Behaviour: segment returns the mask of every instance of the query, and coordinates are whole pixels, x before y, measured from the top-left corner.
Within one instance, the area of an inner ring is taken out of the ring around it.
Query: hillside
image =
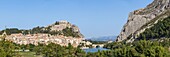
[[[144,32],[140,33],[137,39],[144,39],[145,38],[147,40],[151,39],[155,39],[160,38],[158,39],[163,38],[170,38],[170,16],[167,17],[162,19],[157,20],[157,23],[153,24],[149,23],[151,25],[146,25],[151,27],[147,28],[145,28]]]
[[[20,33],[25,34],[33,34],[42,33],[54,35],[61,35],[69,37],[69,36],[74,37],[78,37],[83,38],[84,37],[80,32],[79,28],[77,26],[70,23],[66,21],[58,21],[53,24],[45,27],[38,27],[40,26],[35,27],[32,29],[28,30],[15,28],[8,28],[4,30],[0,31],[0,34],[2,34],[5,30],[8,35]]]
[[[138,38],[139,34],[145,31],[145,29],[149,28],[155,25],[151,25],[157,23],[158,20],[167,18],[169,16],[169,12],[170,6],[169,8],[170,4],[170,0],[154,0],[154,1],[145,8],[144,8],[137,10],[134,11],[130,13],[127,23],[125,24],[120,34],[117,38],[117,42],[125,41],[128,42],[132,42]]]

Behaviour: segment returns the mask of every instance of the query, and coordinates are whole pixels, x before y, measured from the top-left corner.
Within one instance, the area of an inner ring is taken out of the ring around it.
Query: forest
[[[158,23],[154,24],[155,25],[150,28],[147,28],[144,32],[139,35],[138,39],[142,39],[146,38],[146,40],[154,39],[161,38],[170,38],[170,17],[168,17],[162,20],[159,20]]]

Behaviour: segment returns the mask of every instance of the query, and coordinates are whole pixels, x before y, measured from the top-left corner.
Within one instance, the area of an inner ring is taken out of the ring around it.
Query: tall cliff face
[[[170,0],[154,0],[154,1],[145,8],[144,8],[137,10],[134,11],[129,14],[129,17],[127,22],[124,26],[120,34],[120,36],[119,34],[116,41],[119,42],[126,40],[129,38],[131,38],[135,33],[136,32],[140,29],[141,29],[141,27],[148,23],[152,20],[156,18],[155,17],[159,16],[165,12],[170,9]],[[140,33],[139,31],[138,33]]]

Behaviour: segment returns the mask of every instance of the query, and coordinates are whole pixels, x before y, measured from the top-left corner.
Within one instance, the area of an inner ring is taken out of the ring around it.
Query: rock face
[[[56,32],[61,32],[61,34],[63,34],[63,30],[67,28],[71,28],[71,33],[74,33],[78,35],[79,37],[80,35],[80,39],[81,38],[85,37],[81,34],[79,29],[78,26],[72,24],[67,21],[63,20],[59,21],[57,21],[57,22],[44,28],[43,30],[50,30],[51,32],[56,31],[54,32],[58,31]]]
[[[154,0],[154,1],[145,8],[144,8],[137,10],[134,11],[129,14],[129,17],[127,22],[124,26],[120,34],[120,36],[119,34],[116,41],[119,42],[126,40],[129,38],[131,38],[131,36],[133,36],[135,32],[136,32],[143,26],[152,20],[156,18],[155,17],[159,16],[165,12],[170,9],[170,0]]]

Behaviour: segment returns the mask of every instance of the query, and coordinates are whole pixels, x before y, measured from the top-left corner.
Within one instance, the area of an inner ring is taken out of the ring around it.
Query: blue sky
[[[80,29],[84,36],[88,37],[109,36],[113,35],[115,36],[119,34],[123,26],[126,22],[128,17],[129,12],[133,11],[137,9],[145,7],[147,5],[153,1],[154,0],[0,0],[0,29],[2,30],[6,26],[9,28],[11,28],[30,29],[37,26],[45,26],[53,23],[56,21],[62,20],[66,20],[72,23],[77,25]]]

